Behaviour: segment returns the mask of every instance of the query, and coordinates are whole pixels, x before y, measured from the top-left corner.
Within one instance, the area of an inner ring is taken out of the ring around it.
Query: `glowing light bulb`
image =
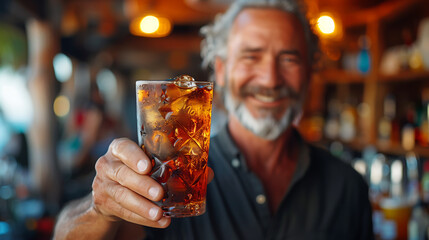
[[[153,33],[157,31],[160,25],[159,19],[157,17],[150,15],[143,17],[140,23],[140,30],[145,33],[148,34],[149,34]]]
[[[391,181],[394,183],[399,183],[402,181],[403,175],[403,166],[400,160],[394,160],[391,166]]]
[[[69,113],[70,109],[70,103],[69,99],[65,96],[58,96],[55,100],[53,106],[55,115],[59,117],[63,117],[65,116]]]
[[[321,33],[326,34],[330,34],[334,33],[336,26],[335,27],[335,22],[332,17],[325,15],[324,15],[320,17],[319,18],[317,21],[317,25]]]
[[[53,62],[54,72],[56,77],[58,81],[63,82],[65,82],[69,80],[72,74],[73,68],[72,62],[70,58],[64,54],[60,53],[54,57]]]

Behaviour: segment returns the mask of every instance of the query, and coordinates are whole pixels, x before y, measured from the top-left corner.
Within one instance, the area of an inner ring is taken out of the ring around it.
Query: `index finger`
[[[151,161],[141,148],[133,141],[129,139],[125,138],[120,138],[112,141],[109,147],[109,150],[113,156],[120,159],[123,163],[136,172],[142,174],[148,174],[152,168]]]

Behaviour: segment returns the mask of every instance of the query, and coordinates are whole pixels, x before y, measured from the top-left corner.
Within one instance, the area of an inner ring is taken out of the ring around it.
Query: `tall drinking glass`
[[[207,166],[210,136],[211,113],[213,90],[213,82],[205,82],[195,81],[190,77],[181,77],[172,80],[152,81],[136,81],[137,105],[138,139],[139,144],[152,161],[152,167],[151,177],[161,184],[166,192],[163,199],[157,203],[163,210],[165,216],[178,217],[184,217],[202,215],[205,211],[205,205],[207,182]]]

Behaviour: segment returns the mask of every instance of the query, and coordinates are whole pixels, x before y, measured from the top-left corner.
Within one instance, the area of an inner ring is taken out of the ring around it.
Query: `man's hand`
[[[163,217],[162,209],[151,201],[160,201],[165,194],[161,185],[151,178],[149,174],[152,168],[150,159],[138,145],[129,139],[122,138],[114,140],[110,145],[108,152],[103,156],[99,158],[96,164],[96,176],[92,184],[93,192],[93,201],[92,208],[99,214],[112,221],[121,219],[141,225],[159,228],[164,228],[170,225],[171,219],[168,217]],[[213,177],[213,171],[209,169],[208,181],[210,182]]]

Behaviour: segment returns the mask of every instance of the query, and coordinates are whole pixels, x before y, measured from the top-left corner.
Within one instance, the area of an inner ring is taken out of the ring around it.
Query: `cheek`
[[[287,82],[288,86],[289,86],[297,92],[301,92],[304,88],[307,81],[308,75],[308,74],[305,69],[305,68],[297,66],[295,67],[286,69],[282,71],[283,79],[287,79],[285,81]]]
[[[232,89],[236,94],[239,90],[239,89],[245,85],[252,75],[252,68],[247,65],[243,64],[237,64],[235,65],[229,69],[228,73],[229,73],[227,77],[229,82],[228,84],[231,90]]]
[[[240,87],[237,82],[237,79],[234,77],[230,75],[228,78],[227,83],[230,94],[235,98],[238,98],[239,96],[239,91]]]

